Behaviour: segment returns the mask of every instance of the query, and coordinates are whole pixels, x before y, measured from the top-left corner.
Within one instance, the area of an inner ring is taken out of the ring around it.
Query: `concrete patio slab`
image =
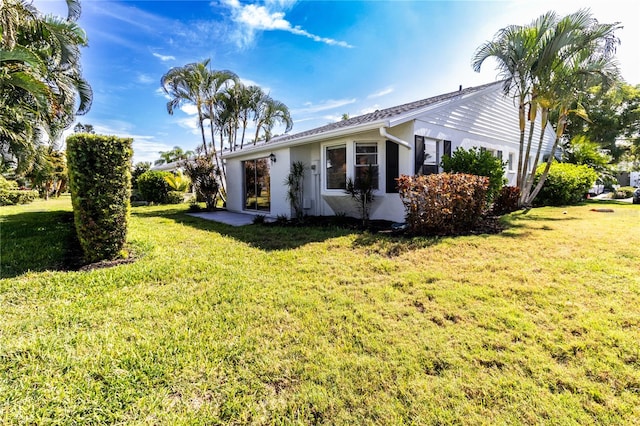
[[[242,226],[252,224],[255,216],[250,214],[246,214],[226,211],[216,211],[214,212],[210,212],[188,213],[188,215],[204,219],[218,222],[233,226]]]

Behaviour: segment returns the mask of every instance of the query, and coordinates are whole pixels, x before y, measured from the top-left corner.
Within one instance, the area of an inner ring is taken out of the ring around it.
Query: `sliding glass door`
[[[245,193],[245,200],[244,205],[246,210],[266,211],[270,212],[270,162],[268,157],[252,160],[244,161]]]

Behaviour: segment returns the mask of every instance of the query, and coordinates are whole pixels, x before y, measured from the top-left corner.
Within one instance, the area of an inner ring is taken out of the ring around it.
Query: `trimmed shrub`
[[[169,191],[167,195],[167,203],[170,204],[179,204],[184,202],[184,200],[185,192],[177,191]]]
[[[468,150],[468,151],[460,147],[454,151],[451,157],[447,156],[443,156],[441,163],[444,172],[449,173],[463,173],[487,177],[489,180],[489,187],[487,193],[487,202],[491,203],[498,194],[505,182],[504,173],[504,169],[505,165],[500,158],[496,157],[489,151],[479,149],[474,147]]]
[[[35,190],[6,189],[2,188],[0,190],[0,206],[22,204],[27,204],[35,200],[39,196],[39,192]]]
[[[597,172],[585,165],[578,165],[567,163],[560,163],[554,162],[551,166],[546,180],[540,192],[534,201],[534,205],[539,206],[556,206],[576,204],[584,200],[589,190],[593,185],[598,177]],[[544,170],[545,164],[542,164],[537,168],[534,183],[534,188],[537,183]]]
[[[4,176],[0,175],[0,206],[22,204],[26,204],[35,200],[39,195],[38,190],[23,190],[19,189],[17,181],[7,180]]]
[[[129,212],[130,183],[131,175],[132,139],[90,134],[73,134],[67,138],[67,156],[70,186],[77,235],[85,255],[85,260],[89,262],[115,258],[121,255],[126,238]]]
[[[139,195],[145,201],[163,204],[168,202],[168,194],[171,188],[165,178],[172,174],[168,172],[150,170],[140,175],[137,180]]]
[[[614,190],[613,197],[615,199],[624,199],[633,197],[633,194],[635,190],[635,188],[630,186],[626,186],[624,187],[620,187]]]
[[[494,200],[492,208],[492,213],[496,215],[502,215],[510,213],[519,210],[518,206],[520,194],[520,190],[519,187],[513,186],[503,186],[500,191],[498,195]]]
[[[412,177],[404,175],[397,179],[400,196],[405,206],[408,229],[413,235],[453,235],[465,233],[473,229],[484,212],[486,204],[486,196],[489,186],[489,178],[467,174],[453,174],[443,173],[423,176],[416,176]]]

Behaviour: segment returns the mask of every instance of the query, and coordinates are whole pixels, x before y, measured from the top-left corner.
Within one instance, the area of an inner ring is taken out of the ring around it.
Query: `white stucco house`
[[[510,184],[515,184],[519,145],[518,108],[513,99],[504,95],[501,81],[481,86],[468,88],[418,101],[377,111],[292,135],[282,135],[266,143],[223,154],[227,171],[227,207],[229,211],[259,214],[274,217],[281,215],[291,217],[292,210],[286,196],[288,188],[284,182],[292,163],[299,161],[306,165],[304,180],[304,213],[311,215],[326,215],[345,214],[358,217],[356,204],[345,192],[345,179],[354,177],[370,164],[377,173],[377,187],[370,218],[403,222],[405,211],[395,185],[395,178],[403,174],[410,175],[442,172],[439,165],[443,155],[449,155],[458,148],[480,147],[490,151],[508,163],[505,173]],[[549,153],[556,135],[549,125],[544,131],[543,153]],[[539,141],[540,123],[534,135],[535,142]]]

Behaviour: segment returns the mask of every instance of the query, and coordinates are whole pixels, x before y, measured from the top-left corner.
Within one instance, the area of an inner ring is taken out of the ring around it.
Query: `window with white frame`
[[[378,150],[377,143],[374,142],[370,143],[355,143],[355,160],[354,181],[359,182],[370,178],[373,189],[379,189],[379,177],[378,154]]]
[[[514,153],[510,152],[508,155],[508,169],[509,171],[513,171],[515,170],[514,165],[515,167],[514,160]]]
[[[346,189],[346,168],[347,164],[346,157],[346,145],[339,145],[337,146],[329,146],[325,148],[326,183],[326,189]]]

